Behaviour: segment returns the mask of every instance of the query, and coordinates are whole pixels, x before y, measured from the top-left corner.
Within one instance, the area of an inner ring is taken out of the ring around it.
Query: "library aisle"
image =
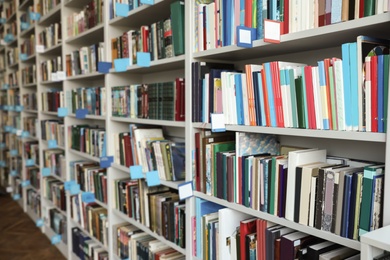
[[[54,259],[58,260],[65,259],[56,246],[51,245],[50,241],[35,225],[31,218],[27,214],[23,212],[22,208],[9,196],[0,196],[0,259],[14,260],[32,260],[38,259],[42,260],[47,259]]]

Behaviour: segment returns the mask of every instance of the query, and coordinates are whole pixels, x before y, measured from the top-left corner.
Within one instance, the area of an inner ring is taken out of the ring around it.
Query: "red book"
[[[184,121],[185,119],[184,101],[185,99],[184,79],[182,78],[176,78],[175,85],[175,121]]]
[[[288,34],[289,32],[289,4],[290,0],[284,0],[284,10],[283,14],[284,16],[282,24],[282,34]]]
[[[147,26],[141,26],[142,43],[142,52],[149,52],[148,44],[149,42],[149,27]]]
[[[130,136],[130,133],[125,133],[123,134],[124,146],[125,164],[126,167],[128,167],[132,165],[134,165],[132,152]]]
[[[378,60],[378,56],[372,56],[371,59],[371,110],[371,132],[378,132],[378,81],[377,68]]]
[[[241,259],[249,259],[249,256],[246,255],[246,249],[245,245],[246,235],[249,234],[256,232],[257,228],[256,227],[257,222],[257,218],[252,218],[250,219],[241,221],[240,224],[240,243]]]
[[[279,67],[278,62],[271,62],[270,65],[271,69],[272,81],[272,86],[274,94],[275,113],[276,115],[276,123],[277,127],[284,127],[283,105],[281,91],[280,80]]]
[[[267,220],[257,219],[256,227],[257,231],[257,259],[260,260],[264,260],[266,259],[265,244],[266,240],[265,239],[265,230],[267,226]]]
[[[252,15],[253,11],[252,6],[252,0],[245,0],[245,12],[244,25],[249,28],[253,27],[252,26]]]
[[[309,129],[316,129],[316,114],[314,102],[314,95],[312,77],[312,67],[310,66],[305,66],[304,71],[304,75],[306,94],[306,99],[308,118],[308,123]]]

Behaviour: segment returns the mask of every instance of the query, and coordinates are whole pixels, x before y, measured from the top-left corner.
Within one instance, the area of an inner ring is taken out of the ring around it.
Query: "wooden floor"
[[[9,195],[0,195],[0,259],[9,260],[53,260],[60,260],[65,259],[58,249],[52,244],[45,234],[42,233],[40,229],[36,227],[33,221],[22,209],[17,202],[13,201]]]

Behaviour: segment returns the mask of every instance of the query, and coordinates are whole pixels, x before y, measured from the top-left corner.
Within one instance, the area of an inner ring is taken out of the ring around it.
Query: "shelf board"
[[[6,21],[7,25],[8,24],[14,20],[15,18],[16,20],[16,12],[15,12],[9,16]]]
[[[141,124],[158,125],[162,126],[181,127],[185,127],[185,122],[183,121],[179,121],[159,120],[150,119],[134,118],[114,117],[110,117],[111,121],[129,123]]]
[[[61,19],[61,15],[59,14],[61,10],[61,4],[59,4],[56,6],[46,14],[40,18],[39,22],[38,24],[42,26],[46,26],[57,21],[60,21]]]
[[[29,36],[34,33],[35,25],[36,24],[30,24],[29,28],[28,28],[25,30],[21,31],[20,36],[22,38],[26,38],[24,37]]]
[[[30,217],[33,221],[35,224],[36,222],[40,217],[34,212],[32,208],[29,207],[29,205],[27,205],[26,210],[26,212]]]
[[[61,80],[59,81],[41,81],[38,83],[45,85],[51,85],[58,84],[64,82]]]
[[[137,28],[139,29],[142,25],[146,24],[150,24],[156,21],[159,21],[165,19],[170,16],[170,4],[175,1],[171,0],[166,1],[162,0],[155,0],[153,5],[143,5],[130,11],[127,17],[115,17],[109,21],[109,25],[116,26],[124,26],[129,27],[130,24],[132,28]]]
[[[180,247],[174,243],[155,233],[141,223],[137,221],[132,218],[129,218],[128,216],[116,209],[112,209],[113,213],[127,222],[128,222],[133,225],[142,230],[148,234],[159,240],[163,242],[177,251],[185,255],[186,255],[186,251],[185,249]]]
[[[281,36],[280,44],[267,43],[262,40],[257,40],[253,42],[253,48],[242,48],[235,45],[214,49],[204,51],[193,54],[193,58],[198,59],[204,58],[231,61],[240,61],[250,59],[265,57],[270,57],[278,55],[301,52],[319,49],[323,48],[340,47],[343,43],[356,41],[356,37],[359,35],[381,36],[380,32],[386,31],[390,26],[389,12],[377,15],[371,16],[316,28],[288,34]],[[328,41],[330,36],[333,41]]]
[[[58,244],[55,244],[55,245],[64,256],[67,260],[68,258],[68,245],[66,244],[61,240]],[[44,232],[49,239],[49,240],[55,235],[57,235],[51,228],[50,226],[46,225],[44,227]]]
[[[19,11],[23,11],[27,10],[31,3],[32,6],[34,3],[34,1],[32,0],[24,0],[26,1],[22,1],[24,2],[20,4],[18,8]]]
[[[8,66],[8,68],[12,69],[16,69],[18,67],[19,63],[17,62],[14,63]]]
[[[22,85],[22,88],[27,88],[36,87],[37,85],[37,83],[30,83]]]
[[[104,40],[103,39],[104,31],[104,24],[102,23],[100,24],[99,24],[75,36],[70,37],[65,40],[65,43],[70,44],[80,44],[78,43],[88,44],[84,41],[86,41],[86,39],[91,40],[95,43],[99,41],[98,39]]]
[[[86,235],[91,238],[94,242],[98,243],[99,246],[108,252],[108,250],[107,246],[106,246],[100,241],[98,239],[92,235],[85,229],[81,226],[82,225],[71,218],[71,223],[72,221],[73,226],[77,227]],[[107,235],[109,235],[108,233]]]
[[[23,112],[32,113],[37,114],[38,112],[38,110],[32,110],[27,109],[23,110]]]
[[[216,203],[221,205],[253,216],[259,218],[269,221],[273,223],[281,225],[318,237],[352,248],[356,250],[360,250],[360,242],[355,240],[348,239],[334,234],[329,232],[322,231],[315,228],[290,221],[284,218],[282,218],[263,212],[259,211],[237,204],[228,202],[228,201],[217,198],[195,191],[194,192],[194,196]]]
[[[81,9],[85,6],[91,1],[89,0],[66,0],[68,1],[64,1],[64,6],[69,7]]]
[[[26,60],[20,60],[24,63],[27,63],[32,61],[35,60],[36,56],[35,52],[34,54],[33,54],[29,56],[28,56]]]
[[[226,126],[226,131],[236,131],[258,133],[270,134],[290,136],[310,137],[317,138],[333,139],[348,140],[354,140],[363,141],[384,143],[386,140],[386,134],[384,133],[363,132],[347,131],[321,130],[290,128],[265,127],[257,126],[228,125],[227,125]],[[193,127],[198,128],[207,129],[211,129],[211,124],[207,123],[193,123]]]
[[[155,72],[167,71],[171,70],[180,69],[184,69],[185,57],[185,55],[179,55],[181,56],[176,56],[171,58],[167,58],[154,61],[151,61],[150,66],[151,67],[143,67],[136,65],[129,66],[126,71],[122,72],[116,72],[114,68],[110,69],[110,73],[124,73],[143,74],[147,74]]]
[[[70,153],[71,152],[84,158],[95,161],[96,162],[100,162],[100,158],[90,155],[86,153],[75,150],[74,149],[70,149]]]
[[[100,78],[104,78],[104,75],[106,75],[99,72],[93,72],[91,73],[86,74],[71,76],[69,76],[65,79],[68,80],[78,80],[83,79]]]
[[[40,111],[41,113],[47,115],[51,115],[58,116],[58,112],[46,111]]]
[[[63,178],[54,174],[50,174],[48,177],[52,177],[62,182],[66,182],[67,181]]]
[[[93,201],[102,207],[105,207],[103,208],[108,209],[108,205],[105,203],[99,200],[98,201],[95,197],[95,201]]]
[[[51,201],[45,197],[43,196],[41,196],[45,199],[46,205],[47,203],[49,207],[56,208],[60,213],[66,217],[67,217],[67,213],[66,212],[62,210]]]
[[[85,119],[101,120],[105,120],[106,119],[105,116],[91,115],[87,114],[89,115],[86,115]],[[76,114],[68,114],[69,118],[70,117],[76,118]]]
[[[390,235],[389,237],[390,231],[390,226],[386,226],[379,229],[375,230],[374,230],[361,236],[360,237],[360,241],[365,244],[367,244],[373,247],[384,250],[389,250],[390,248]]]
[[[15,39],[7,43],[6,44],[7,47],[11,47],[15,46],[16,47],[15,45],[17,45],[18,39],[17,35],[16,37],[15,35]]]
[[[45,144],[46,147],[48,146],[48,141],[47,140],[41,139],[42,143]],[[59,145],[58,143],[56,148],[60,149],[65,150],[65,147],[61,145]],[[54,149],[52,148],[47,148],[48,149]]]
[[[62,43],[55,45],[48,48],[44,48],[46,49],[42,52],[38,54],[42,55],[51,55],[55,53],[59,53],[60,55],[61,51]]]

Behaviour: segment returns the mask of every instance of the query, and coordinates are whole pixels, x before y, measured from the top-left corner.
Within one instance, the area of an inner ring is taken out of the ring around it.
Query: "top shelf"
[[[50,25],[50,24],[61,20],[61,4],[59,4],[51,10],[46,14],[39,20],[39,25],[44,26]]]
[[[383,13],[383,14],[371,16],[336,24],[329,25],[313,29],[282,35],[280,44],[267,43],[262,40],[253,41],[253,47],[246,49],[235,45],[198,52],[193,54],[194,59],[200,59],[205,58],[232,61],[241,61],[249,59],[264,57],[271,57],[277,55],[301,52],[336,47],[340,47],[343,43],[356,41],[357,36],[362,35],[367,35],[379,37],[390,28],[390,24],[389,13]]]

